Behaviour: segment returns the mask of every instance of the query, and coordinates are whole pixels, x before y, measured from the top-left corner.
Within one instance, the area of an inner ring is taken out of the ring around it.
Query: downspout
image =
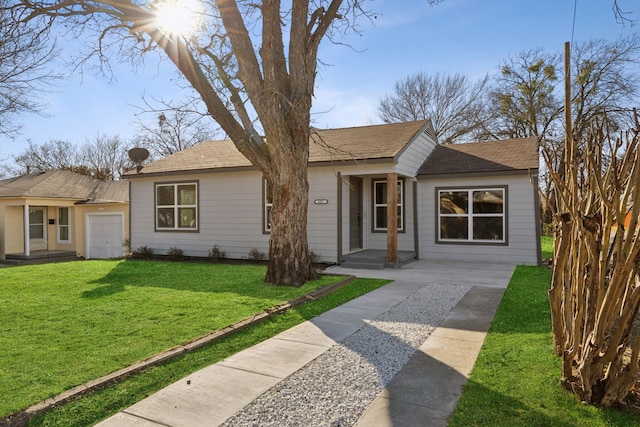
[[[413,181],[413,211],[414,233],[414,251],[416,255],[416,259],[420,259],[419,231],[418,226],[419,228],[418,213],[418,194],[417,185],[418,185],[417,181]]]
[[[532,179],[534,195],[534,201],[536,233],[536,239],[537,265],[542,266],[541,242],[541,226],[540,201],[539,180],[538,173],[534,173],[536,174],[532,174]]]
[[[342,258],[342,209],[342,179],[341,172],[337,172],[337,264],[341,266]]]

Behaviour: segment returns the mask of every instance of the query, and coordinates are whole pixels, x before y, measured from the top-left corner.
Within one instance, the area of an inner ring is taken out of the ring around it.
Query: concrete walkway
[[[417,261],[398,269],[362,270],[331,268],[327,272],[365,277],[392,279],[392,283],[360,297],[187,377],[100,423],[99,427],[217,426],[250,403],[261,394],[361,328],[369,320],[374,319],[411,295],[428,283],[442,283],[471,286],[471,288],[373,402],[357,422],[356,426],[446,426],[474,364],[503,293],[514,270],[514,265],[494,264],[452,263]]]

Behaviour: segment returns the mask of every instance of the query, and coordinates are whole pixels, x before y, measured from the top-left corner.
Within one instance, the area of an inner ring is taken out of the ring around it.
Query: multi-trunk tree
[[[640,298],[640,123],[637,112],[633,110],[634,124],[627,132],[617,132],[610,128],[612,122],[605,112],[594,116],[587,122],[573,123],[571,90],[570,45],[565,43],[565,138],[562,156],[548,148],[542,151],[548,167],[554,198],[555,233],[552,280],[549,292],[555,353],[562,358],[562,383],[585,402],[606,407],[622,403],[638,379],[640,354],[640,326],[637,322]]]
[[[611,406],[622,402],[637,380],[639,371],[640,345],[639,329],[636,320],[640,303],[640,136],[640,124],[636,115],[635,127],[628,132],[615,134],[608,129],[608,122],[605,116],[591,120],[588,132],[574,132],[566,139],[564,158],[561,168],[550,170],[550,178],[554,188],[557,228],[555,233],[552,282],[549,294],[550,299],[555,350],[562,359],[562,383],[583,401],[602,406]],[[546,151],[545,156],[548,164],[554,163]]]

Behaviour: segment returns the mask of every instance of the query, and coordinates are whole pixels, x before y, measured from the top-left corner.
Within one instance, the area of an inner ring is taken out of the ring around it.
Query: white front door
[[[29,207],[29,246],[31,251],[47,250],[47,225],[48,221],[47,214],[47,207]]]
[[[114,214],[89,214],[86,218],[87,245],[86,256],[87,259],[99,259],[118,258],[123,256],[124,224],[124,216],[119,213]]]

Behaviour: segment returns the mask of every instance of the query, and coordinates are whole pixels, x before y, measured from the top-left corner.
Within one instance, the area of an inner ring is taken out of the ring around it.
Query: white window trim
[[[507,196],[508,192],[506,187],[469,187],[467,188],[444,188],[438,189],[436,205],[437,213],[437,236],[438,242],[447,243],[455,243],[466,244],[470,243],[489,244],[505,244],[507,241]],[[473,212],[473,193],[479,191],[502,191],[503,213],[497,213],[477,214]],[[483,217],[502,217],[502,239],[473,239],[473,219]],[[467,192],[467,197],[468,205],[466,214],[442,214],[440,206],[441,194],[447,192]],[[442,238],[441,218],[452,217],[454,218],[467,216],[468,226],[468,239],[462,239]]]
[[[377,208],[382,207],[387,207],[387,203],[377,203],[376,197],[377,195],[376,186],[379,184],[387,184],[387,180],[381,179],[383,180],[373,180],[373,232],[386,232],[388,227],[377,227]],[[404,231],[405,220],[404,215],[404,179],[397,179],[398,183],[400,184],[398,202],[397,206],[400,208],[400,212],[399,216],[400,222],[400,226],[398,227],[398,231]]]
[[[199,231],[199,210],[198,206],[199,198],[199,190],[197,181],[189,182],[180,182],[156,183],[154,187],[154,213],[155,231]],[[177,204],[178,200],[178,187],[183,186],[188,186],[193,184],[195,187],[195,204]],[[195,208],[195,227],[179,227],[179,208]],[[174,208],[174,227],[160,227],[158,223],[158,211],[161,207],[163,209]],[[174,193],[174,205],[158,205],[158,187],[173,187]]]
[[[63,244],[67,244],[71,243],[72,239],[71,232],[71,211],[69,207],[58,207],[57,214],[57,242]],[[62,209],[67,209],[67,214],[68,224],[62,225],[60,221],[61,216],[59,211]],[[68,231],[67,236],[68,234],[68,239],[64,240],[61,237],[61,227],[66,227]]]
[[[271,231],[271,228],[269,224],[269,217],[268,215],[269,209],[273,207],[273,200],[270,202],[268,201],[267,196],[269,192],[268,189],[268,181],[263,178],[263,202],[262,206],[263,214],[263,233],[268,235]]]

